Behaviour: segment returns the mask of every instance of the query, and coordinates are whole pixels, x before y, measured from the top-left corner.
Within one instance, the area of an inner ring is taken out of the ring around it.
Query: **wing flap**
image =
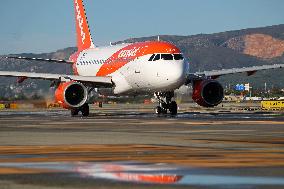
[[[69,64],[73,64],[74,62],[68,60],[52,59],[37,58],[23,57],[4,57],[7,59],[23,60],[38,61],[43,61],[47,62],[60,63]]]
[[[0,71],[0,76],[9,77],[25,78],[26,80],[27,78],[34,79],[38,79],[54,81],[60,81],[62,82],[67,81],[71,81],[71,80],[80,82],[84,83],[97,87],[109,87],[113,86],[112,78],[110,77],[102,77],[84,76],[68,75],[54,74],[42,73],[22,72],[16,72],[4,71]]]
[[[248,75],[249,76],[254,74],[258,71],[263,70],[275,69],[284,68],[284,64],[276,64],[272,65],[266,65],[249,67],[239,68],[226,69],[218,70],[207,71],[192,73],[189,74],[188,79],[190,80],[194,79],[211,77],[213,78],[217,78],[224,75],[240,73],[247,73]]]

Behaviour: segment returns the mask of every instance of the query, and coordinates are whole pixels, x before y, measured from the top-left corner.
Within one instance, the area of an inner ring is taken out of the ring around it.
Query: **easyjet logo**
[[[84,44],[86,38],[86,34],[84,32],[83,23],[84,25],[84,20],[81,13],[80,7],[78,1],[79,0],[75,0],[76,8],[77,15],[76,18],[77,19],[80,30],[81,39],[83,44]]]
[[[128,50],[123,50],[118,54],[118,58],[121,58],[134,57],[138,54],[137,53],[140,49],[140,47],[136,48]]]

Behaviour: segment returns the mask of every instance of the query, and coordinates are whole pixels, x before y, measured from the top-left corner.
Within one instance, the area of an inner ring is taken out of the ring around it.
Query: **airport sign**
[[[238,84],[235,86],[235,90],[238,91],[245,91],[245,85],[243,84]]]

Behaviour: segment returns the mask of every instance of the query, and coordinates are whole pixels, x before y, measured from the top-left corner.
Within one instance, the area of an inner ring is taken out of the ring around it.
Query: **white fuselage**
[[[184,84],[188,70],[188,63],[183,58],[178,60],[173,59],[171,60],[165,60],[161,58],[154,61],[149,60],[153,54],[147,54],[142,56],[138,56],[131,60],[126,64],[118,68],[113,62],[113,66],[105,69],[115,69],[115,71],[103,76],[110,76],[115,85],[113,92],[118,95],[123,94],[128,94],[137,93],[141,94],[157,92],[173,91]],[[130,44],[122,44],[120,45],[90,49],[81,52],[76,62],[77,73],[82,76],[98,76],[98,72],[102,67],[115,53],[128,46]],[[127,56],[134,56],[138,48],[131,51],[124,51],[117,55],[118,59],[122,57],[127,59]],[[156,55],[164,53],[157,52]]]

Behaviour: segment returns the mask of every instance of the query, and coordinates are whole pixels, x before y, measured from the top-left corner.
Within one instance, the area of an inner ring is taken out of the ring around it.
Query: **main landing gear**
[[[71,109],[71,116],[73,117],[78,115],[79,113],[80,112],[81,112],[83,117],[85,117],[89,116],[89,106],[87,103],[82,106],[78,108],[75,108]]]
[[[156,93],[155,94],[155,95],[159,102],[159,106],[156,107],[155,112],[157,114],[167,114],[167,111],[169,111],[171,115],[176,115],[177,113],[177,104],[174,100],[173,102],[172,99],[174,96],[174,92],[172,91],[173,92]]]

